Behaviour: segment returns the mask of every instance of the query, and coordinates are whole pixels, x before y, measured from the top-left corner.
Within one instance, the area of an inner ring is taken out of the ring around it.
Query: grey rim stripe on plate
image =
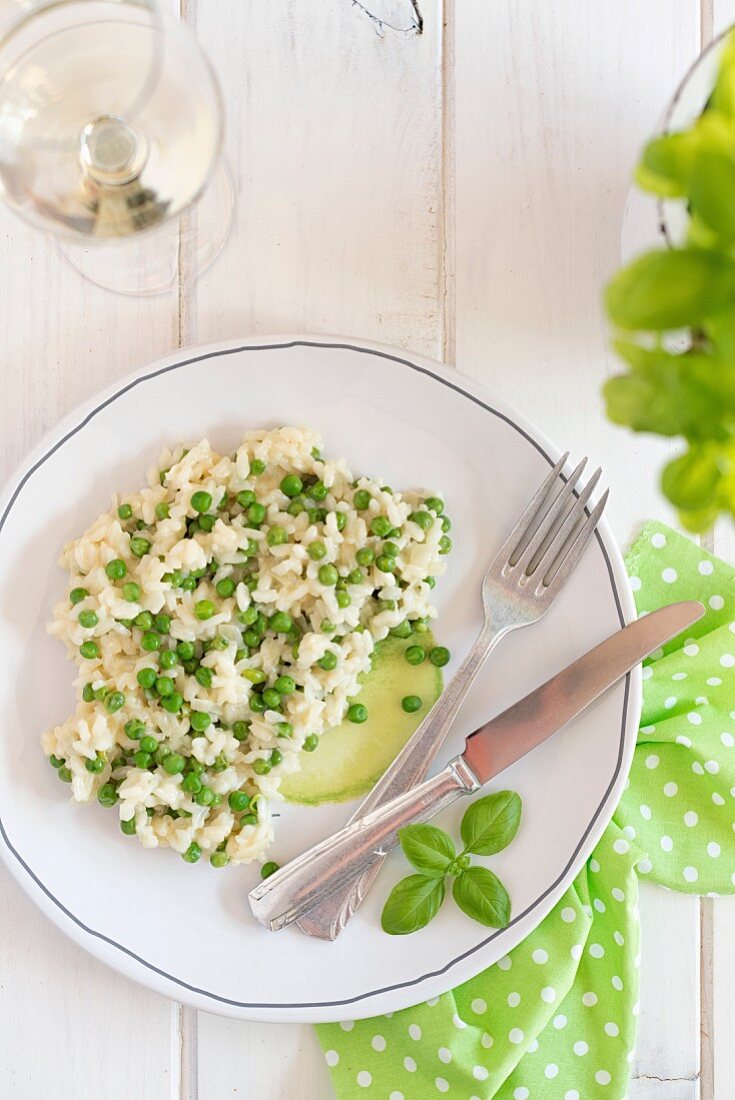
[[[356,1003],[393,990],[411,987],[431,978],[447,973],[451,968],[478,951],[530,913],[556,888],[569,871],[600,815],[612,791],[621,770],[630,692],[630,673],[625,680],[623,712],[617,759],[612,779],[571,857],[556,880],[525,909],[512,918],[506,929],[497,930],[473,947],[454,958],[443,967],[429,971],[411,980],[382,987],[340,1000],[307,1002],[247,1002],[225,997],[193,985],[163,970],[105,934],[88,927],[50,891],[33,871],[10,841],[0,817],[0,833],[8,849],[41,891],[71,920],[86,933],[112,946],[153,972],[183,988],[217,1002],[241,1008],[290,1009],[331,1007]],[[20,493],[33,474],[64,444],[84,427],[102,410],[120,397],[148,380],[177,369],[216,357],[253,351],[281,350],[296,347],[345,350],[378,357],[406,367],[454,391],[509,425],[533,446],[553,468],[554,462],[537,440],[507,415],[494,408],[456,384],[411,361],[389,353],[343,343],[295,340],[276,344],[248,345],[209,352],[167,365],[133,380],[98,405],[78,424],[49,449],[23,476],[13,493],[0,521],[0,535]],[[596,529],[595,536],[607,568],[621,627],[625,625],[620,598],[610,559],[600,533]]]

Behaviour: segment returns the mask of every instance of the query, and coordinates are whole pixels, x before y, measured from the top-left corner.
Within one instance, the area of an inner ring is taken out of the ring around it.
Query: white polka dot
[[[691,767],[692,771],[696,774],[701,776],[705,774],[702,765],[697,761],[693,761]]]
[[[562,920],[567,923],[572,923],[576,918],[576,911],[571,907],[566,907],[561,910],[560,915]]]
[[[474,998],[471,1003],[472,1012],[478,1015],[484,1014],[487,1010],[487,1004],[485,1000],[481,998]]]
[[[516,1007],[520,1004],[521,998],[520,994],[516,992],[511,992],[507,998],[507,1002],[510,1007]]]
[[[556,997],[556,993],[554,987],[547,986],[542,989],[540,994],[541,998],[544,1002],[549,1004],[553,1003]]]
[[[722,596],[717,594],[715,594],[710,597],[708,602],[711,609],[716,610],[716,611],[721,610],[724,606],[724,600]]]
[[[683,648],[683,653],[687,656],[692,657],[698,655],[699,651],[699,647],[694,641],[688,641]]]
[[[664,785],[663,790],[664,795],[668,797],[674,797],[678,792],[678,785],[674,782],[669,782]]]
[[[513,1028],[509,1033],[508,1037],[510,1042],[514,1044],[514,1045],[518,1045],[523,1042],[524,1037],[524,1033],[518,1028]]]
[[[712,796],[712,802],[716,805],[721,806],[725,805],[725,801],[723,797],[717,792],[713,792],[711,798]]]
[[[441,1077],[437,1077],[435,1080],[435,1084],[436,1088],[439,1092],[445,1093],[449,1091],[449,1083],[445,1079]]]
[[[588,865],[590,870],[594,873],[598,873],[600,870],[600,865],[598,861],[593,856],[589,861]]]
[[[562,1029],[566,1026],[567,1022],[567,1017],[563,1014],[557,1014],[553,1020],[553,1027],[558,1030]]]
[[[645,804],[640,804],[639,811],[644,820],[649,821],[651,820],[652,813],[650,807]]]
[[[619,976],[615,975],[611,978],[611,983],[617,991],[623,991],[623,983]]]
[[[606,907],[604,903],[601,899],[597,898],[593,900],[594,909],[598,912],[602,913],[606,912]]]
[[[411,1024],[408,1029],[408,1033],[411,1039],[417,1041],[421,1039],[422,1033],[420,1026],[416,1024]]]
[[[596,1072],[595,1077],[596,1082],[601,1085],[605,1085],[609,1084],[611,1080],[611,1076],[609,1072],[605,1070],[600,1070]]]
[[[698,878],[698,873],[697,869],[691,866],[686,866],[683,871],[683,876],[686,881],[691,883],[696,881]]]
[[[589,1050],[589,1045],[584,1041],[581,1040],[574,1043],[573,1048],[575,1055],[579,1056],[583,1056],[587,1054]]]
[[[545,950],[541,949],[537,949],[533,951],[532,956],[533,961],[537,964],[542,965],[548,962],[548,954]]]
[[[654,547],[659,549],[665,547],[667,542],[665,534],[656,532],[651,537],[651,543]]]
[[[692,748],[692,742],[690,738],[684,735],[677,735],[676,739],[676,743],[688,748]]]
[[[701,575],[711,575],[713,572],[713,566],[712,561],[704,560],[698,563],[698,570]]]
[[[628,841],[622,838],[619,838],[614,841],[613,846],[613,850],[618,854],[624,854],[628,852],[630,847]]]
[[[617,1037],[619,1034],[619,1029],[618,1025],[613,1022],[609,1022],[605,1024],[604,1029],[607,1035],[611,1037]]]
[[[722,667],[729,668],[735,666],[735,656],[729,653],[725,653],[720,657],[719,662]]]
[[[669,584],[674,583],[677,579],[678,576],[677,571],[670,567],[667,567],[662,571],[661,576],[665,583]]]
[[[461,1019],[458,1014],[455,1013],[453,1016],[453,1023],[455,1027],[459,1029],[463,1029],[467,1027],[467,1025],[464,1020]]]
[[[494,1042],[493,1037],[489,1033],[485,1032],[482,1036],[481,1043],[484,1048],[489,1049],[493,1046]]]
[[[720,845],[716,842],[711,841],[707,845],[707,854],[712,858],[717,858],[721,855],[721,850]]]
[[[644,857],[645,858],[640,859],[637,865],[639,872],[643,874],[649,874],[653,867],[652,863],[649,859]]]
[[[671,677],[672,681],[681,681],[687,678],[687,673],[680,671],[675,673]]]
[[[684,824],[688,827],[694,827],[698,822],[698,816],[696,812],[692,811],[687,811],[683,817]]]
[[[596,994],[593,992],[585,992],[582,997],[582,1001],[583,1005],[587,1007],[591,1007],[597,1004],[598,999]]]
[[[721,686],[722,682],[721,678],[717,677],[709,677],[706,682],[708,686],[715,687]]]
[[[693,725],[701,725],[702,720],[701,716],[696,712],[687,712],[687,720]]]
[[[436,1006],[439,1002],[439,997],[435,997],[429,999],[425,1002],[428,1007],[432,1007]]]
[[[623,935],[617,930],[616,930],[613,935],[615,942],[618,946],[623,946],[625,942]]]
[[[553,1063],[549,1063],[545,1068],[544,1073],[547,1079],[553,1079],[558,1075],[559,1071],[559,1067]]]
[[[652,678],[653,674],[653,669],[649,666],[644,666],[642,670],[642,680],[646,681]]]
[[[645,764],[647,768],[652,770],[658,767],[660,761],[658,756],[655,754],[651,754],[645,759]]]
[[[719,774],[720,766],[718,762],[714,760],[707,760],[704,766],[706,771],[710,774]]]
[[[489,1075],[489,1071],[484,1067],[479,1065],[475,1065],[472,1071],[473,1077],[477,1080],[483,1081],[487,1079]]]
[[[655,732],[656,728],[655,725],[640,726],[640,733],[647,736]]]
[[[415,1072],[417,1067],[414,1059],[410,1057],[405,1057],[403,1063],[405,1069],[409,1072]]]
[[[580,1100],[580,1093],[575,1089],[571,1089],[573,1090],[569,1090],[565,1093],[564,1100]]]
[[[575,961],[579,961],[581,958],[583,949],[581,944],[576,944],[571,947],[570,952],[571,957]]]
[[[527,1053],[534,1053],[538,1050],[539,1046],[538,1040],[534,1039],[527,1048]]]
[[[445,1047],[441,1047],[438,1051],[438,1056],[440,1060],[445,1064],[449,1064],[452,1059],[452,1055],[450,1050]]]
[[[617,887],[614,887],[611,892],[614,899],[619,902],[623,902],[625,899],[625,895],[623,891]]]
[[[331,1049],[331,1050],[326,1051],[324,1056],[326,1062],[329,1067],[335,1067],[339,1062],[339,1053],[335,1050]]]
[[[500,970],[505,971],[510,970],[512,965],[512,961],[509,956],[505,956],[497,962],[497,966]]]
[[[633,591],[639,591],[641,587],[641,581],[639,577],[634,576],[629,578],[630,586]]]
[[[357,1075],[357,1083],[360,1087],[367,1088],[372,1084],[372,1076],[367,1070],[362,1070]]]
[[[705,696],[699,696],[695,698],[695,704],[699,706],[704,706],[708,705],[709,699]]]
[[[378,1052],[383,1052],[386,1048],[386,1041],[384,1037],[380,1034],[376,1034],[371,1041],[371,1045],[374,1050]]]
[[[598,959],[603,957],[605,953],[604,949],[601,944],[596,943],[592,943],[589,948],[589,954],[594,958]]]
[[[735,746],[735,739],[731,733],[727,732],[723,732],[720,736],[720,740],[725,747],[731,748]]]
[[[623,834],[629,839],[634,839],[636,836],[636,832],[632,825],[626,825],[622,830]]]
[[[530,1094],[528,1088],[521,1086],[514,1089],[513,1100],[528,1100]]]

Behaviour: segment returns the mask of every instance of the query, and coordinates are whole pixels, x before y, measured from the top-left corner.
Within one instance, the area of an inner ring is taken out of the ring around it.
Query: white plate
[[[454,523],[455,550],[436,593],[440,611],[438,637],[454,654],[449,677],[481,625],[480,581],[485,567],[559,452],[512,410],[465,378],[432,362],[365,342],[283,337],[224,344],[176,354],[139,370],[72,413],[38,447],[11,484],[0,507],[0,608],[2,613],[0,800],[3,857],[19,882],[46,914],[78,943],[115,968],[162,993],[210,1011],[253,1019],[327,1021],[374,1015],[436,996],[498,960],[534,928],[561,895],[605,828],[621,793],[635,742],[641,690],[637,671],[568,728],[506,773],[493,787],[512,787],[524,797],[524,820],[518,839],[490,863],[505,881],[514,903],[511,926],[493,932],[468,919],[448,902],[429,928],[409,937],[388,937],[379,928],[379,911],[392,884],[407,871],[401,854],[393,854],[373,891],[342,937],[333,944],[310,940],[294,928],[271,935],[252,919],[245,896],[258,879],[257,867],[223,870],[187,865],[169,849],[147,851],[119,832],[117,815],[96,805],[73,806],[38,746],[42,729],[63,720],[73,706],[71,665],[44,628],[66,579],[56,563],[62,545],[109,505],[112,491],[137,488],[163,445],[207,437],[219,450],[233,449],[246,427],[307,424],[323,432],[327,452],[397,487],[424,486],[441,489]],[[604,522],[562,595],[543,621],[506,639],[477,681],[438,764],[458,751],[468,731],[634,617],[634,606],[619,552]],[[346,820],[352,805],[284,808],[271,855],[281,863]],[[455,832],[464,804],[440,820]]]

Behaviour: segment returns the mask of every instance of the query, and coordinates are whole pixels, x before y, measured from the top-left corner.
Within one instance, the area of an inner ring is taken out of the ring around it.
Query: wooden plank
[[[198,1016],[200,1066],[198,1100],[237,1100],[251,1096],[255,1084],[260,1100],[279,1100],[286,1097],[302,1100],[330,1100],[333,1094],[322,1052],[311,1025],[255,1023],[245,1023],[200,1012]]]
[[[656,473],[670,449],[662,442],[636,437],[606,423],[599,391],[606,375],[615,370],[599,300],[601,286],[620,261],[620,226],[637,150],[655,126],[667,99],[698,50],[699,16],[697,5],[657,0],[642,5],[632,0],[590,8],[568,0],[545,6],[518,0],[498,6],[467,0],[456,7],[456,331],[457,365],[540,423],[559,444],[601,462],[612,490],[609,516],[620,542],[628,543],[638,522],[648,517],[675,519],[659,496]],[[644,970],[634,1096],[689,1100],[696,1095],[698,1068],[698,900],[644,889],[641,904],[644,945]],[[671,957],[677,960],[676,972],[659,981],[660,970]]]

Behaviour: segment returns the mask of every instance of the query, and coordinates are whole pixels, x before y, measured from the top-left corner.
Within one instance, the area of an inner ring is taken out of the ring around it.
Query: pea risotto
[[[70,576],[67,597],[56,606],[50,632],[63,640],[77,668],[75,714],[43,735],[43,748],[62,781],[70,783],[73,800],[117,808],[122,833],[137,836],[145,848],[169,845],[191,864],[205,854],[215,868],[262,858],[273,836],[270,808],[284,776],[299,769],[300,753],[317,751],[320,734],[346,718],[358,723],[366,719],[365,706],[352,703],[378,640],[425,633],[435,613],[429,597],[451,547],[450,524],[439,497],[395,490],[364,476],[355,480],[344,462],[323,459],[320,436],[306,428],[249,431],[230,457],[217,455],[206,441],[165,454],[149,475],[147,488],[125,496],[64,549],[60,563]],[[429,655],[440,665],[449,657],[439,646]]]

